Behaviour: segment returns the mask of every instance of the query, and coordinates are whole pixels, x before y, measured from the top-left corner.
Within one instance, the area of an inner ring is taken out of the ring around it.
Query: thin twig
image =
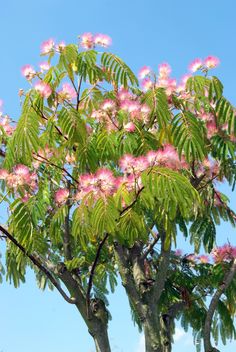
[[[87,314],[89,317],[89,311],[90,299],[90,295],[92,287],[94,274],[95,272],[96,266],[98,262],[102,248],[106,241],[109,235],[108,232],[100,243],[98,247],[98,249],[95,258],[94,262],[91,269],[90,274],[87,291],[86,297],[87,307]]]
[[[29,258],[34,265],[44,273],[54,286],[59,292],[66,301],[71,304],[76,304],[76,300],[73,298],[69,298],[62,288],[58,282],[50,272],[49,270],[45,268],[43,264],[33,255],[27,252],[27,250],[10,234],[5,228],[0,225],[0,231],[22,252],[25,256]]]

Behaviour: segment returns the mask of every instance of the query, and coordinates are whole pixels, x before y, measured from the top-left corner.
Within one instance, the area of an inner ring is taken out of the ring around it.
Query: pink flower
[[[39,64],[39,66],[41,70],[41,72],[49,70],[50,66],[51,65],[47,62],[43,62]]]
[[[138,75],[140,79],[143,79],[151,73],[151,69],[147,66],[145,66],[141,68]]]
[[[226,244],[220,247],[216,247],[212,252],[213,260],[217,263],[224,261],[230,261],[235,258],[236,258],[236,247],[234,247],[229,244]]]
[[[136,128],[133,122],[130,122],[124,125],[124,130],[128,132],[134,132]]]
[[[119,161],[119,165],[122,171],[123,171],[127,173],[131,173],[133,172],[133,168],[135,160],[135,159],[132,155],[128,154],[124,155]]]
[[[3,100],[0,99],[0,111],[2,111],[3,104]]]
[[[103,47],[107,47],[111,45],[112,41],[112,40],[108,35],[100,34],[96,34],[94,37],[94,43],[97,45],[99,45]]]
[[[158,66],[159,70],[159,77],[162,78],[168,78],[171,72],[171,68],[169,64],[167,63],[163,63]]]
[[[92,33],[88,32],[81,35],[81,46],[86,49],[90,49],[94,47],[94,39]]]
[[[192,72],[196,72],[197,71],[201,68],[203,64],[202,59],[198,58],[197,58],[191,62],[189,66],[189,70]]]
[[[56,191],[55,195],[55,199],[56,203],[61,204],[67,203],[66,202],[69,196],[69,190],[64,188],[62,188],[57,191]]]
[[[34,76],[36,72],[35,71],[31,65],[27,65],[23,66],[21,70],[22,74],[27,80],[31,80]]]
[[[209,263],[209,257],[206,255],[201,255],[199,256],[198,257],[199,261],[204,264]]]
[[[115,186],[115,179],[112,172],[113,171],[103,168],[97,171],[95,175],[96,183],[97,187],[103,192],[106,194],[112,194],[114,190]]]
[[[28,177],[30,173],[29,168],[26,166],[22,164],[19,164],[15,166],[13,170],[15,174],[24,178],[28,178]]]
[[[120,101],[123,101],[131,98],[132,96],[130,92],[126,89],[125,90],[122,86],[118,92],[118,97]]]
[[[56,50],[60,52],[61,52],[65,49],[66,45],[64,41],[62,41],[56,45]]]
[[[49,84],[46,83],[42,81],[40,81],[36,83],[34,87],[35,89],[42,97],[47,98],[51,95],[52,91],[52,90]]]
[[[47,54],[51,52],[54,48],[55,43],[53,39],[48,39],[48,40],[43,42],[41,45],[41,53],[43,54]]]
[[[71,100],[77,97],[77,94],[74,88],[68,83],[64,83],[62,86],[62,90],[60,90],[58,94],[63,98],[69,100]]]
[[[151,79],[149,78],[145,78],[142,82],[141,84],[144,90],[146,91],[152,88],[154,84],[153,83]]]
[[[8,178],[9,174],[9,172],[8,171],[4,169],[0,169],[0,180],[6,180]]]
[[[182,254],[183,254],[181,249],[176,249],[175,254],[177,256],[182,256]]]
[[[185,74],[181,79],[181,84],[183,84],[185,86],[189,78],[193,76],[190,74]]]
[[[149,151],[146,156],[146,158],[150,166],[152,166],[156,164],[157,159],[158,155],[157,151]]]
[[[220,61],[217,57],[212,56],[208,56],[205,60],[204,58],[204,65],[209,69],[211,69],[217,67],[219,65]]]
[[[105,99],[101,106],[101,109],[107,111],[111,110],[115,108],[115,103],[114,101],[110,99],[106,99],[106,101]]]

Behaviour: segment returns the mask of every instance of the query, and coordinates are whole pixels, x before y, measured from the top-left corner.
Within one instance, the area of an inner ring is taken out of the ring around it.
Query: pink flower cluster
[[[216,247],[212,252],[212,256],[215,263],[217,263],[225,261],[230,261],[235,258],[236,258],[236,247],[230,245],[230,244],[226,244],[220,247]]]
[[[94,110],[91,117],[95,118],[98,121],[106,125],[107,130],[117,130],[119,124],[117,120],[117,112],[121,110],[127,113],[127,117],[128,121],[124,122],[124,130],[128,132],[134,132],[135,128],[134,121],[139,120],[147,123],[149,117],[150,109],[146,104],[143,104],[134,96],[127,90],[122,87],[118,92],[116,101],[109,99],[105,99],[98,110]]]
[[[203,60],[199,58],[197,58],[191,62],[189,66],[189,70],[192,72],[195,72],[201,69],[206,70],[212,69],[218,66],[220,62],[218,58],[214,56],[209,56]]]
[[[111,45],[112,41],[110,37],[108,35],[100,34],[93,35],[92,33],[88,32],[86,33],[85,33],[80,36],[80,40],[81,46],[85,49],[91,49],[95,47],[97,45],[104,47],[107,47]]]
[[[52,94],[52,90],[49,84],[44,82],[45,81],[38,81],[34,86],[34,88],[42,97],[47,99]]]
[[[5,169],[0,169],[0,180],[4,180],[9,188],[14,190],[15,191],[19,189],[19,188],[23,189],[26,188],[32,191],[35,191],[37,187],[37,176],[35,172],[30,172],[29,168],[27,166],[20,164],[19,164],[14,167],[12,172],[11,173],[9,172]]]
[[[56,190],[55,197],[55,202],[59,205],[65,204],[69,196],[69,190],[65,188],[62,188],[57,191]]]
[[[74,88],[68,83],[64,83],[62,86],[62,88],[58,93],[59,97],[66,100],[72,100],[77,97],[77,94]]]
[[[0,136],[2,133],[1,129],[3,129],[6,134],[6,135],[11,136],[15,129],[15,127],[11,126],[10,123],[11,121],[9,116],[7,115],[3,115],[0,111]]]
[[[58,52],[62,52],[64,49],[66,45],[64,41],[59,42],[61,43],[56,44],[54,40],[54,39],[51,38],[45,41],[41,44],[41,53],[42,55],[46,55],[51,53],[55,51]]]
[[[157,166],[166,167],[171,169],[176,170],[182,169],[188,167],[184,159],[180,160],[177,152],[175,148],[171,145],[167,144],[163,148],[156,151],[149,151],[146,156],[136,157],[136,158],[131,155],[125,155],[120,159],[119,164],[122,171],[129,174],[133,173],[134,174],[138,174],[143,171],[147,168],[151,166]]]
[[[111,170],[103,168],[98,170],[95,174],[85,174],[80,176],[80,180],[79,190],[77,194],[76,199],[79,200],[83,199],[86,194],[91,193],[92,193],[95,199],[97,199],[101,197],[105,197],[113,194],[117,190],[118,184],[117,180],[114,176]]]

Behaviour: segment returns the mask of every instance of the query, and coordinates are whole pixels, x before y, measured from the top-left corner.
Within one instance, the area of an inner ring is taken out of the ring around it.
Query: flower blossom
[[[151,69],[147,66],[145,66],[141,68],[139,72],[138,77],[141,79],[143,79],[151,73]]]
[[[162,78],[168,78],[171,72],[171,68],[169,64],[167,63],[163,63],[158,66],[159,72],[159,77]]]
[[[134,132],[136,128],[134,123],[132,122],[130,122],[124,125],[124,130],[128,132]]]
[[[48,54],[54,49],[55,43],[53,39],[48,39],[48,40],[43,42],[41,45],[41,53],[44,54]]]
[[[204,65],[208,68],[206,69],[211,69],[217,67],[219,65],[220,61],[217,57],[212,56],[208,56],[205,60],[204,58]]]
[[[191,62],[189,66],[189,70],[192,72],[196,72],[197,71],[201,68],[203,64],[202,59],[198,58],[197,58]]]
[[[94,47],[94,39],[92,33],[88,32],[81,35],[81,46],[86,49],[90,49]]]
[[[46,83],[42,81],[40,81],[36,83],[34,87],[36,91],[38,91],[41,96],[45,98],[47,98],[51,95],[52,91],[52,90],[49,84]]]
[[[230,244],[226,244],[220,247],[217,247],[211,252],[214,262],[217,263],[225,261],[230,261],[235,258],[236,258],[236,247],[230,245]]]
[[[100,34],[96,34],[94,37],[94,43],[95,45],[99,45],[103,47],[107,47],[111,45],[112,41],[112,40],[108,35]]]
[[[61,205],[66,203],[67,200],[69,196],[69,190],[64,188],[62,188],[57,191],[56,190],[55,197],[55,202]]]
[[[59,94],[61,98],[69,100],[71,100],[77,97],[77,94],[74,88],[68,83],[64,83],[62,86],[62,89],[57,93]]]
[[[39,66],[41,70],[41,72],[49,70],[50,66],[51,65],[47,62],[43,62],[39,64]]]
[[[34,69],[31,65],[27,65],[23,66],[21,70],[22,74],[27,80],[31,80],[35,75],[36,73]]]

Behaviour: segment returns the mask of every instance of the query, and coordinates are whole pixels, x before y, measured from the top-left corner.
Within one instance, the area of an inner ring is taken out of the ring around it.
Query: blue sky
[[[4,101],[4,111],[17,120],[20,110],[18,89],[27,86],[20,72],[22,66],[29,63],[36,65],[40,62],[39,51],[41,42],[51,37],[58,41],[64,40],[68,43],[77,41],[77,35],[86,31],[106,33],[113,38],[112,50],[124,59],[136,73],[142,65],[148,65],[156,69],[159,63],[167,60],[173,68],[173,76],[179,77],[184,74],[190,61],[196,57],[204,57],[214,55],[220,58],[221,64],[215,72],[223,82],[226,96],[236,105],[235,86],[236,78],[235,61],[236,51],[234,42],[236,34],[235,20],[236,4],[234,0],[211,0],[194,2],[181,0],[158,1],[160,0],[132,1],[92,0],[88,1],[72,0],[41,0],[37,2],[26,0],[13,0],[6,2],[1,0],[1,22],[0,41],[1,45],[0,66],[0,96]],[[25,285],[17,290],[5,283],[0,286],[0,314],[1,318],[0,335],[0,352],[37,352],[41,351],[50,352],[93,352],[94,348],[83,322],[74,307],[64,302],[57,292],[42,292],[37,289],[33,276],[30,272]],[[110,324],[110,337],[114,352],[143,352],[141,338],[131,322],[127,300],[120,286],[116,293],[111,296],[110,309],[113,315],[113,320]],[[174,352],[192,350],[190,336],[178,328]],[[229,226],[223,225],[218,230],[219,244],[229,239],[236,245],[235,235]],[[222,350],[231,352],[234,345],[229,345]],[[4,253],[4,246],[0,243],[0,251]],[[180,241],[179,247],[186,247]],[[236,210],[235,199],[232,205]],[[228,194],[229,189],[223,188]],[[3,216],[0,221],[4,221]]]

